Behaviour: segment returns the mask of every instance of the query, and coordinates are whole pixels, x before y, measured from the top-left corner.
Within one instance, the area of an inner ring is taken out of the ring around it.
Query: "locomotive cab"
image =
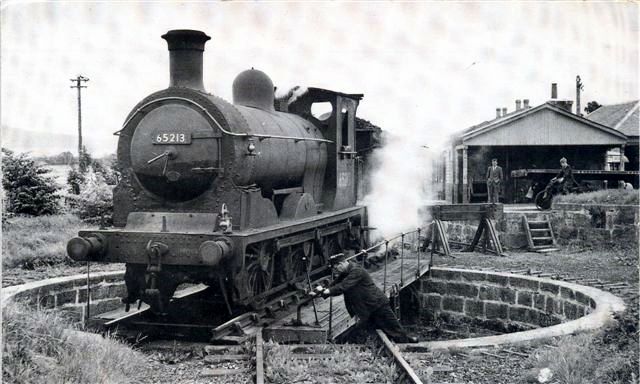
[[[356,122],[355,118],[358,105],[363,96],[362,94],[347,94],[319,88],[308,88],[307,92],[288,105],[288,111],[299,115],[304,118],[314,122],[318,126],[320,126],[326,138],[335,144],[329,147],[327,152],[327,170],[324,177],[324,193],[322,201],[322,210],[331,211],[355,205],[357,196],[356,169],[356,151],[355,134]],[[313,105],[327,103],[332,106],[329,116],[316,117],[312,112]]]

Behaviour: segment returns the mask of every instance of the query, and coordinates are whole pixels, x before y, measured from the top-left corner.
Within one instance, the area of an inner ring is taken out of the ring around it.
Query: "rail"
[[[346,258],[347,261],[361,257],[361,263],[364,269],[365,263],[369,258],[369,253],[384,246],[384,262],[383,285],[383,292],[386,293],[387,283],[387,267],[389,255],[389,243],[399,239],[401,240],[400,253],[400,283],[398,290],[404,288],[405,241],[410,236],[410,244],[413,244],[417,252],[417,265],[415,273],[416,278],[422,275],[421,257],[422,251],[421,237],[422,229],[418,228],[414,230],[406,232],[402,232],[398,234],[382,240],[372,246]],[[329,316],[328,335],[331,336],[333,329],[333,297],[329,296]],[[434,248],[432,245],[430,258],[427,271],[431,269],[433,262]],[[331,282],[335,278],[333,268],[331,274]],[[432,231],[432,237],[435,236],[435,231]],[[432,244],[434,244],[434,238],[432,238]]]
[[[379,337],[382,341],[387,350],[393,357],[396,362],[401,373],[400,382],[403,382],[404,377],[407,377],[411,383],[418,384],[422,384],[421,380],[402,355],[400,351],[389,339],[385,333],[382,330],[378,329],[376,331]]]

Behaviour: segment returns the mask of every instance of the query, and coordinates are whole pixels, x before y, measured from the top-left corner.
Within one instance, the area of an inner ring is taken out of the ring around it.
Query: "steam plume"
[[[374,152],[372,158],[373,165],[371,173],[371,189],[361,202],[368,206],[369,225],[377,229],[372,233],[371,240],[378,238],[387,238],[400,233],[413,230],[423,225],[425,218],[419,217],[419,209],[428,203],[430,196],[430,152],[413,136],[399,136],[385,132],[383,136],[383,146]]]

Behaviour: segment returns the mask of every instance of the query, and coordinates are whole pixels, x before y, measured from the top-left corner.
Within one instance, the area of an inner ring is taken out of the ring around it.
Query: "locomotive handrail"
[[[359,256],[365,255],[369,252],[382,246],[390,242],[399,238],[404,238],[405,235],[416,233],[420,234],[421,230],[420,228],[412,231],[407,232],[403,232],[387,239],[385,239],[376,244],[353,255],[345,258],[346,261],[350,260]]]
[[[222,126],[209,112],[206,108],[190,99],[172,96],[174,97],[167,97],[156,99],[145,104],[137,109],[125,122],[120,130],[114,132],[115,137],[119,135],[136,115],[142,110],[152,104],[159,102],[171,100],[177,100],[192,104],[201,109],[216,125],[224,134],[236,137],[257,138],[260,140],[269,139],[279,139],[299,141],[310,141],[317,142],[334,143],[333,141],[325,139],[315,138],[310,138],[290,136],[257,134],[253,133],[242,133],[227,131]]]

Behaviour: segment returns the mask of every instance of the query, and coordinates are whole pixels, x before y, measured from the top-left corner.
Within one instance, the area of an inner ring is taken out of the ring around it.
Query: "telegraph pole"
[[[584,89],[580,76],[576,76],[576,113],[578,116],[582,116],[581,109],[580,111],[581,106],[580,95],[581,91]]]
[[[75,79],[69,79],[76,84],[69,87],[72,88],[77,88],[78,122],[78,161],[80,161],[82,154],[82,122],[81,115],[81,88],[87,88],[87,85],[80,85],[84,82],[88,82],[90,80],[82,75],[78,75]]]

